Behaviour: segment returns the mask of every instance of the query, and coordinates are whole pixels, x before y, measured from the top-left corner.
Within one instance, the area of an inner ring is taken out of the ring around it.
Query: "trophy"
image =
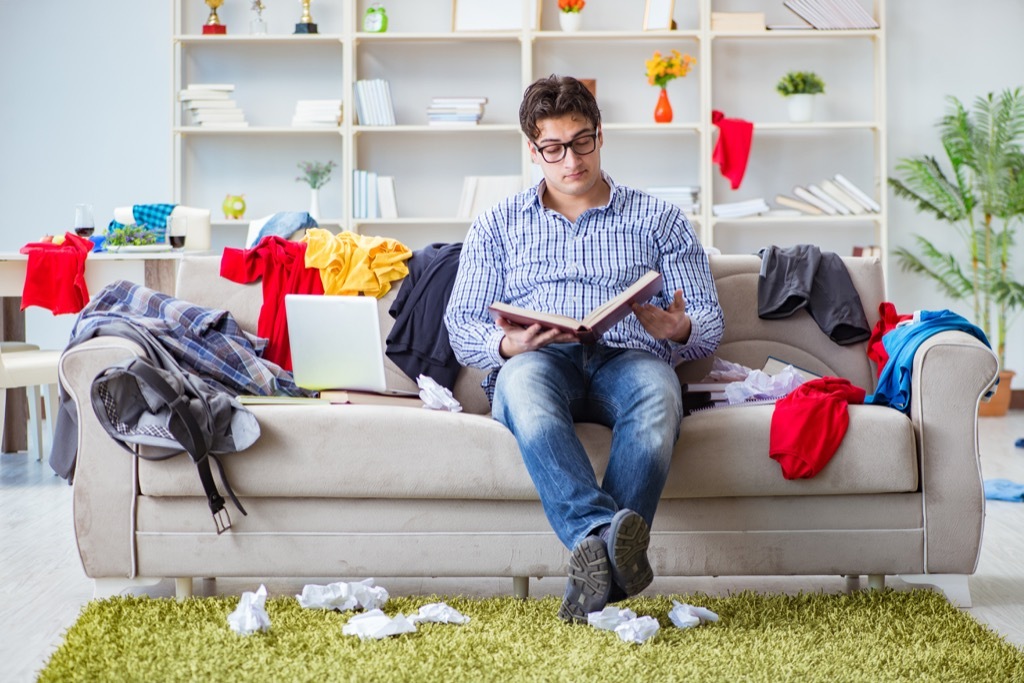
[[[300,19],[300,22],[295,25],[295,34],[314,34],[318,33],[318,28],[316,23],[314,23],[310,14],[310,4],[311,0],[301,0],[303,8],[303,13]]]
[[[223,4],[224,0],[204,0],[206,5],[210,7],[211,11],[205,24],[201,30],[204,35],[208,34],[221,35],[228,33],[226,25],[221,24],[219,17],[216,10]]]

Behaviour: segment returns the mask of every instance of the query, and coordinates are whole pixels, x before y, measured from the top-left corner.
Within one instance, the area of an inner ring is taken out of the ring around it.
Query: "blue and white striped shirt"
[[[651,302],[667,309],[675,290],[682,290],[693,328],[686,344],[654,339],[631,314],[601,337],[600,343],[614,347],[646,350],[669,362],[707,357],[715,351],[723,335],[723,316],[706,254],[680,208],[629,187],[615,185],[607,174],[602,175],[612,189],[608,205],[585,210],[573,224],[561,214],[544,207],[539,198],[545,182],[506,199],[477,218],[471,227],[462,250],[459,268],[445,317],[453,350],[461,364],[486,369],[499,369],[504,362],[498,350],[504,334],[495,324],[486,309],[496,301],[579,319],[623,291],[650,269],[662,272],[665,287]],[[482,385],[491,397],[496,372],[492,372]]]

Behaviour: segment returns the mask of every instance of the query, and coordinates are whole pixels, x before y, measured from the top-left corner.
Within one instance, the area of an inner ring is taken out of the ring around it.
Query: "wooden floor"
[[[58,643],[64,630],[74,622],[82,606],[92,598],[92,585],[82,572],[72,536],[72,490],[44,464],[29,460],[24,453],[0,455],[0,682],[32,681]],[[973,603],[970,613],[1002,634],[1011,642],[1024,645],[1024,503],[988,501],[982,556],[976,574],[969,578]],[[801,577],[755,578],[721,577],[657,580],[649,591],[667,593],[700,591],[715,595],[747,589],[770,592],[824,591],[840,592],[846,589],[846,581],[838,577]],[[1024,411],[1012,411],[1007,418],[983,418],[980,437],[984,478],[1004,478],[1024,484],[1024,450],[1014,447],[1015,440],[1024,436]],[[390,579],[375,577],[393,594],[433,594],[495,595],[512,593],[511,580],[479,580],[468,583],[464,580]],[[195,587],[200,592],[237,595],[257,587],[252,581],[226,579]],[[531,595],[561,594],[565,580],[554,578],[531,582]],[[300,593],[302,582],[276,581],[266,583],[271,594]],[[146,591],[152,595],[174,595],[173,583],[167,581]],[[898,588],[910,587],[892,576],[886,584]]]

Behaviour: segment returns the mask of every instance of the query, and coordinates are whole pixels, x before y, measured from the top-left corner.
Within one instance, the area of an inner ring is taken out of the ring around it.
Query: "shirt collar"
[[[625,201],[625,194],[615,183],[608,173],[603,170],[601,170],[602,178],[608,183],[610,190],[610,196],[608,204],[602,207],[596,207],[605,210],[609,209],[618,214],[622,213]],[[522,208],[522,212],[526,212],[535,209],[539,210],[543,208],[541,202],[541,196],[546,189],[546,180],[542,178],[537,184],[528,190],[528,194]]]

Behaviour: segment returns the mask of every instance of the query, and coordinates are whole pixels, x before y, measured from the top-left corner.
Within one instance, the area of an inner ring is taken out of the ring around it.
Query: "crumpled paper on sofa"
[[[423,622],[463,624],[470,622],[470,617],[464,615],[448,605],[443,603],[431,603],[420,607],[419,612],[408,617],[409,622],[415,624]]]
[[[459,401],[455,399],[451,391],[438,383],[432,378],[421,373],[417,378],[417,383],[420,389],[419,395],[426,408],[436,410],[448,410],[452,412],[458,412],[462,411],[462,407]]]
[[[391,636],[406,633],[416,632],[416,626],[400,613],[393,618],[386,616],[379,608],[351,617],[342,629],[344,635],[356,635],[363,639],[380,639]]]
[[[308,584],[303,587],[302,593],[296,596],[301,607],[312,609],[322,609],[344,611],[360,608],[367,610],[377,609],[383,606],[389,598],[389,594],[385,588],[374,585],[374,578],[369,578],[359,582],[337,582],[325,585]]]
[[[230,628],[239,635],[248,635],[256,631],[262,631],[270,629],[270,620],[265,608],[265,603],[267,595],[267,590],[262,583],[255,593],[249,591],[243,592],[237,607],[227,618]]]
[[[668,615],[670,619],[678,628],[683,629],[694,627],[706,622],[718,622],[719,618],[717,614],[710,610],[704,608],[683,603],[673,600],[673,606]]]
[[[803,378],[789,365],[775,375],[769,375],[760,370],[752,370],[745,380],[728,384],[724,389],[726,398],[729,404],[738,404],[749,400],[772,399],[782,398],[803,383]]]

